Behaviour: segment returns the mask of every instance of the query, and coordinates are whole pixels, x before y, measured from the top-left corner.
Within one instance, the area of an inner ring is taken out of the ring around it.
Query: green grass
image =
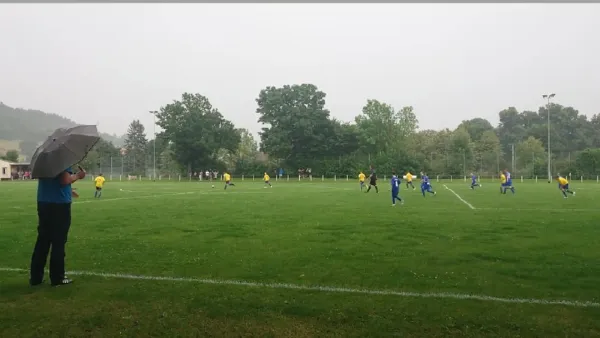
[[[107,182],[102,200],[94,200],[91,181],[75,184],[82,196],[73,206],[73,222],[67,248],[67,270],[155,276],[335,287],[427,293],[473,294],[507,298],[600,302],[600,233],[600,184],[572,182],[578,196],[564,200],[554,183],[516,183],[517,195],[500,196],[497,183],[484,182],[483,188],[471,191],[465,183],[455,181],[446,185],[477,209],[472,210],[440,183],[433,183],[439,195],[423,198],[419,192],[401,190],[406,205],[392,207],[388,185],[383,182],[380,193],[360,194],[356,182],[276,182],[273,189],[263,189],[261,181],[237,181],[237,186],[224,191],[220,182],[213,190],[208,183],[186,182]],[[353,293],[212,284],[191,281],[141,280],[75,275],[76,284],[66,287],[28,287],[26,271],[0,271],[0,337],[202,337],[206,336],[313,337],[335,336],[344,337],[394,336],[405,337],[489,336],[508,337],[600,337],[600,307],[588,307]],[[0,182],[0,267],[27,269],[36,234],[35,182]]]

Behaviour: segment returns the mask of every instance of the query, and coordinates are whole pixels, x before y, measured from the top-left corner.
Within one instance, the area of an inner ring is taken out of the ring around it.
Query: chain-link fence
[[[414,174],[424,171],[431,177],[439,177],[443,179],[450,179],[470,177],[471,173],[483,178],[497,179],[500,171],[506,169],[510,171],[513,177],[544,180],[548,180],[548,161],[546,153],[521,153],[511,150],[510,154],[490,153],[478,155],[465,153],[452,153],[406,154],[396,157],[383,154],[355,154],[344,156],[334,156],[296,161],[296,165],[284,164],[284,161],[267,161],[259,163],[240,162],[227,170],[235,177],[261,179],[265,171],[272,177],[298,179],[305,179],[309,177],[333,179],[354,179],[360,171],[367,173],[371,165],[375,167],[380,177],[390,176],[394,171],[400,174],[410,171]],[[140,157],[124,155],[124,156],[100,158],[86,170],[94,175],[101,173],[110,180],[150,179],[163,180],[219,179],[223,173],[213,168],[198,168],[191,171],[181,167],[171,159],[154,159],[152,155],[144,155]],[[596,180],[600,173],[600,164],[596,167],[584,167],[577,161],[577,153],[552,154],[550,172],[554,175],[559,174],[577,179]]]

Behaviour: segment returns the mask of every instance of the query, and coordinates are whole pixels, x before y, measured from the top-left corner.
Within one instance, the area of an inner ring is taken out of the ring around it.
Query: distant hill
[[[35,150],[38,144],[46,139],[52,132],[58,128],[66,128],[75,126],[77,123],[71,120],[55,114],[46,113],[38,110],[29,110],[10,107],[0,102],[0,154],[4,154],[7,150],[14,149],[17,144],[19,152],[29,158]],[[107,141],[111,142],[116,146],[122,146],[124,142],[122,137],[101,133],[101,137]]]

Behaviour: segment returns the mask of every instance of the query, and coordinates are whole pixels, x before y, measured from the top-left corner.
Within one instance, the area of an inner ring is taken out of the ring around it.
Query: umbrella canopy
[[[54,178],[68,168],[82,161],[87,154],[100,139],[96,126],[92,125],[82,125],[67,129],[59,128],[39,147],[38,147],[31,160],[31,170],[33,178]]]

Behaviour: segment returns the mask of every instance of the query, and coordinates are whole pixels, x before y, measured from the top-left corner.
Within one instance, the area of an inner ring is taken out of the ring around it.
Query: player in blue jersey
[[[509,189],[510,189],[513,194],[515,194],[515,190],[512,184],[512,178],[510,173],[506,168],[503,173],[505,177],[506,181],[502,186],[503,190],[503,194],[506,194],[506,190]]]
[[[476,186],[477,187],[481,187],[481,183],[480,185],[477,180],[477,176],[473,173],[471,173],[471,189],[474,190]]]
[[[399,196],[399,192],[400,180],[398,176],[393,171],[391,181],[392,202],[392,206],[396,206],[396,200],[398,200],[402,205],[403,203],[402,199]]]
[[[428,192],[434,195],[436,195],[436,193],[437,192],[433,191],[429,178],[425,173],[421,172],[421,191],[424,198],[425,196],[425,192]]]

